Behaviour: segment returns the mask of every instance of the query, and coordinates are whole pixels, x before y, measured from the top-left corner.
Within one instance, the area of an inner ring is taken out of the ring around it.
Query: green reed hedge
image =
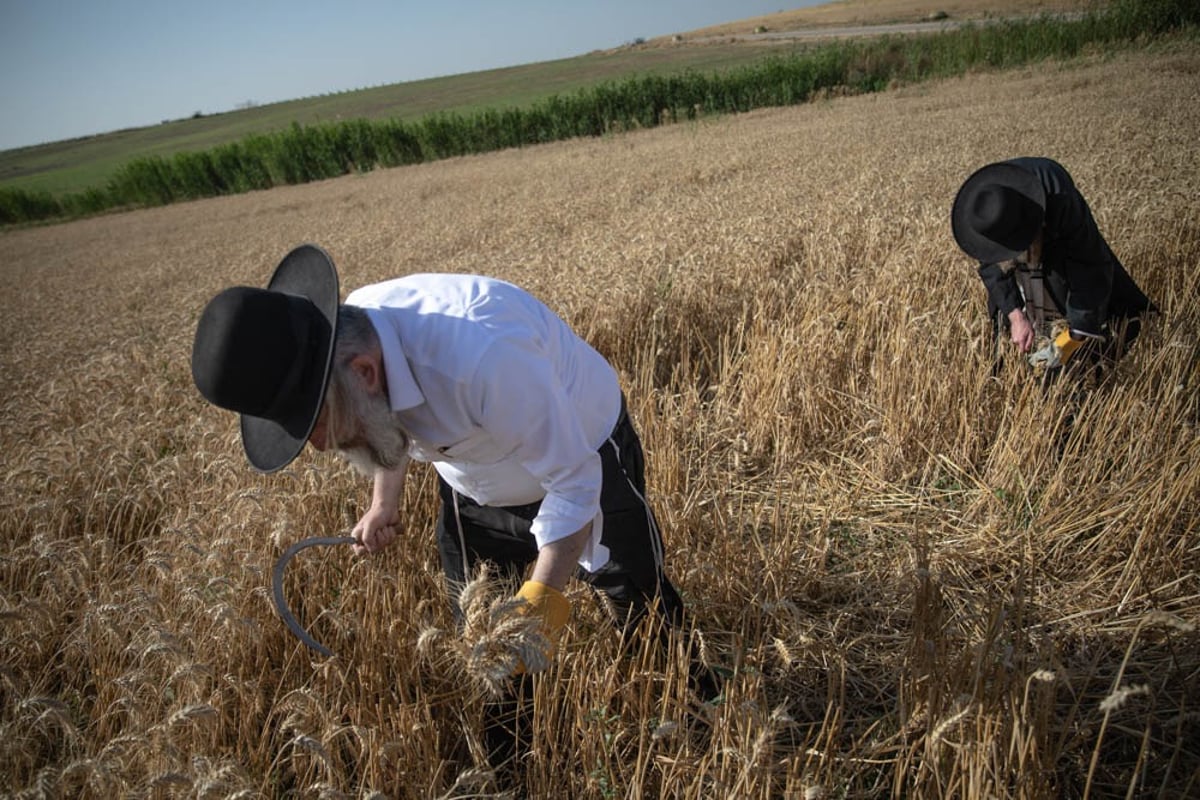
[[[892,85],[960,74],[973,69],[1014,67],[1050,57],[1070,58],[1090,47],[1113,46],[1200,25],[1200,4],[1193,0],[1119,0],[1106,10],[1070,20],[1048,17],[971,26],[932,35],[836,42],[786,57],[769,57],[751,66],[719,74],[686,73],[667,76],[640,76],[556,95],[523,108],[459,113],[436,113],[412,122],[358,120],[290,128],[270,134],[258,134],[204,151],[179,153],[171,157],[139,157],[121,166],[105,187],[57,198],[46,193],[0,188],[0,224],[85,215],[113,207],[148,206],[319,180],[355,172],[659,125],[697,117],[807,102],[824,92],[858,93],[880,91]]]

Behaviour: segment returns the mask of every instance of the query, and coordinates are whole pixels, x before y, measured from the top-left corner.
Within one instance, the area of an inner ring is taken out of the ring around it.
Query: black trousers
[[[683,603],[664,571],[662,538],[652,510],[645,498],[644,458],[640,440],[622,403],[621,415],[609,438],[599,449],[603,477],[600,505],[603,515],[601,544],[609,550],[609,561],[593,573],[578,567],[575,577],[592,587],[620,630],[632,630],[645,616],[655,602],[665,622],[677,625],[683,621]],[[503,576],[516,584],[539,553],[530,528],[541,502],[515,507],[485,507],[454,491],[439,478],[441,505],[437,525],[437,540],[448,589],[457,610],[459,594],[481,560],[488,562]]]

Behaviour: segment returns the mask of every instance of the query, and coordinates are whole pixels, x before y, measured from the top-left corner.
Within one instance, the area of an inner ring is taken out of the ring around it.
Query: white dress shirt
[[[606,360],[540,301],[516,286],[487,277],[445,274],[417,274],[357,289],[347,297],[346,304],[364,308],[381,341],[390,405],[411,439],[410,456],[415,460],[432,462],[439,475],[454,489],[482,505],[507,506],[543,501],[531,528],[539,547],[580,530],[589,520],[598,522],[602,472],[598,449],[609,436],[620,414],[621,394],[616,373]],[[597,544],[601,525],[594,528],[591,552]]]

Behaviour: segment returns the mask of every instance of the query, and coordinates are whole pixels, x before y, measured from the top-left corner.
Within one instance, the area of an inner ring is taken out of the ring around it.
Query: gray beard
[[[338,448],[339,454],[364,476],[371,477],[378,471],[391,471],[400,467],[408,456],[409,438],[398,422],[385,396],[381,394],[372,396],[362,391],[352,390],[349,398],[355,415],[359,422],[360,432],[354,445]]]
[[[382,463],[384,460],[371,448],[364,446],[340,450],[339,453],[357,472],[366,477],[373,477],[377,471],[386,470]]]

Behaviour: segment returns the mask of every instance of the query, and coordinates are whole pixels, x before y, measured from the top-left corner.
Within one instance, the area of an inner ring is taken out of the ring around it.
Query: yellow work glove
[[[1029,356],[1029,362],[1034,369],[1039,372],[1043,370],[1057,368],[1065,365],[1078,348],[1085,342],[1072,338],[1069,329],[1064,329],[1057,336],[1052,343],[1049,343]]]
[[[1055,340],[1055,345],[1059,352],[1059,361],[1060,365],[1065,365],[1070,358],[1079,347],[1083,344],[1083,340],[1077,340],[1072,337],[1069,328],[1059,333]]]
[[[541,671],[554,656],[558,640],[570,614],[570,603],[560,591],[546,584],[533,580],[525,582],[517,593],[516,597],[525,601],[519,608],[520,613],[538,617],[541,624],[541,632],[547,642],[547,649],[541,664],[535,663],[527,667],[522,659],[516,670],[517,674]]]

